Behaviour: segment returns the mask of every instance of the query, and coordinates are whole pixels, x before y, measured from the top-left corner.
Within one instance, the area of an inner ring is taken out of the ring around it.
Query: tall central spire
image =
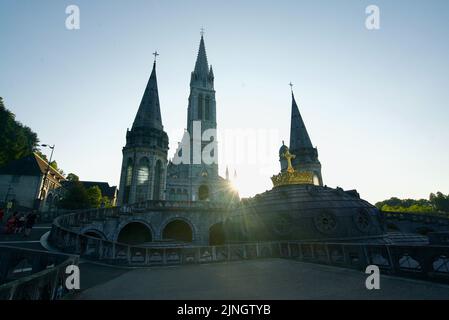
[[[199,75],[203,75],[207,76],[208,75],[209,67],[208,63],[207,58],[203,35],[201,35],[201,38],[196,62],[194,72],[198,74]]]
[[[133,124],[132,129],[139,128],[152,128],[156,129],[163,130],[159,100],[158,94],[158,90],[156,72],[156,61],[154,61],[152,71],[144,93],[137,113]]]
[[[292,93],[292,107],[291,120],[290,143],[290,150],[297,150],[303,148],[313,148],[313,146],[306,128],[303,120],[299,111],[293,92]]]
[[[201,36],[200,43],[194,70],[191,75],[191,80],[190,84],[194,86],[199,87],[213,89],[214,76],[213,73],[212,68],[208,63],[205,46],[204,37],[202,32]]]

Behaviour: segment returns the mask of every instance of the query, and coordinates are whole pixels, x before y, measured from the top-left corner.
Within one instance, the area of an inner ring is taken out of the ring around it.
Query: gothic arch
[[[125,182],[123,198],[123,202],[124,204],[128,204],[130,199],[130,193],[131,189],[134,166],[133,160],[132,158],[128,158],[126,163],[125,170]]]
[[[104,240],[108,239],[107,238],[105,234],[99,230],[95,228],[91,228],[89,227],[87,228],[81,232],[81,234],[98,238]]]
[[[178,217],[173,217],[166,220],[161,224],[160,233],[160,238],[162,239],[166,239],[165,235],[166,236],[171,236],[168,234],[164,234],[164,231],[166,231],[167,226],[175,222],[180,222],[188,226],[190,230],[191,238],[190,240],[185,242],[192,242],[196,240],[196,237],[197,231],[193,223],[188,219],[183,217],[177,216]],[[177,240],[179,239],[174,239]]]
[[[148,191],[151,172],[150,171],[150,160],[145,156],[140,158],[137,166],[136,179],[136,202],[144,201],[148,199],[149,192]]]
[[[120,242],[126,240],[128,240],[124,243],[133,244],[138,244],[144,242],[149,242],[155,239],[154,235],[154,231],[151,225],[146,221],[142,219],[134,219],[132,220],[124,221],[117,227],[116,232],[114,236],[114,242]],[[121,233],[125,231],[127,233]]]
[[[210,190],[208,186],[209,185],[203,184],[199,186],[198,191],[198,200],[208,200],[210,197]]]
[[[224,224],[223,222],[219,222],[214,224],[209,227],[209,245],[213,246],[224,245],[225,243],[225,235]]]

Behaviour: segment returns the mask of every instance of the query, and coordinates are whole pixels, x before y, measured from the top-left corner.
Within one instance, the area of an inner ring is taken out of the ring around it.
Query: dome
[[[340,188],[333,188],[309,185],[285,185],[273,189],[245,201],[239,207],[228,219],[226,223],[227,238],[230,242],[253,241],[299,240],[316,241],[381,241],[384,235],[383,220],[382,216],[378,209],[366,201],[361,199],[356,191],[345,191]]]

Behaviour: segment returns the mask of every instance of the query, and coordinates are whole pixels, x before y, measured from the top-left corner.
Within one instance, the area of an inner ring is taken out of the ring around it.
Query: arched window
[[[130,157],[127,162],[126,169],[125,186],[123,202],[125,204],[129,203],[130,190],[131,188],[133,172],[133,161]]]
[[[148,158],[144,157],[140,159],[137,169],[136,178],[136,200],[137,202],[144,201],[148,199],[148,190],[150,174],[150,167]]]
[[[201,120],[203,119],[203,96],[204,95],[200,94],[198,96],[198,119]]]
[[[161,199],[161,195],[162,185],[161,187],[162,181],[162,164],[160,160],[157,160],[155,167],[154,178],[153,198],[153,200],[159,200]]]
[[[209,198],[209,189],[207,185],[201,185],[199,188],[198,192],[199,196],[199,200],[208,200]]]
[[[208,96],[206,96],[205,103],[205,120],[210,120],[210,97]]]

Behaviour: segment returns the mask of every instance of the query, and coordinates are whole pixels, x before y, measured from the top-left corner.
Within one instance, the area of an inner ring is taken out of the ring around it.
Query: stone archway
[[[201,185],[198,190],[198,199],[201,200],[208,200],[209,198],[209,187],[206,185]]]
[[[193,231],[191,226],[185,221],[180,219],[176,219],[166,224],[162,231],[162,240],[170,240],[178,242],[193,242]]]
[[[147,242],[151,242],[153,238],[151,230],[148,226],[141,222],[135,222],[131,222],[125,225],[119,232],[117,238],[117,242],[129,244],[134,245],[142,244]]]
[[[91,237],[92,237],[105,240],[106,238],[106,236],[101,232],[97,230],[93,229],[89,229],[85,231],[84,230],[83,235],[85,235]]]
[[[222,222],[212,225],[209,229],[209,245],[213,246],[224,245],[225,243],[225,234],[223,224],[223,222]]]

